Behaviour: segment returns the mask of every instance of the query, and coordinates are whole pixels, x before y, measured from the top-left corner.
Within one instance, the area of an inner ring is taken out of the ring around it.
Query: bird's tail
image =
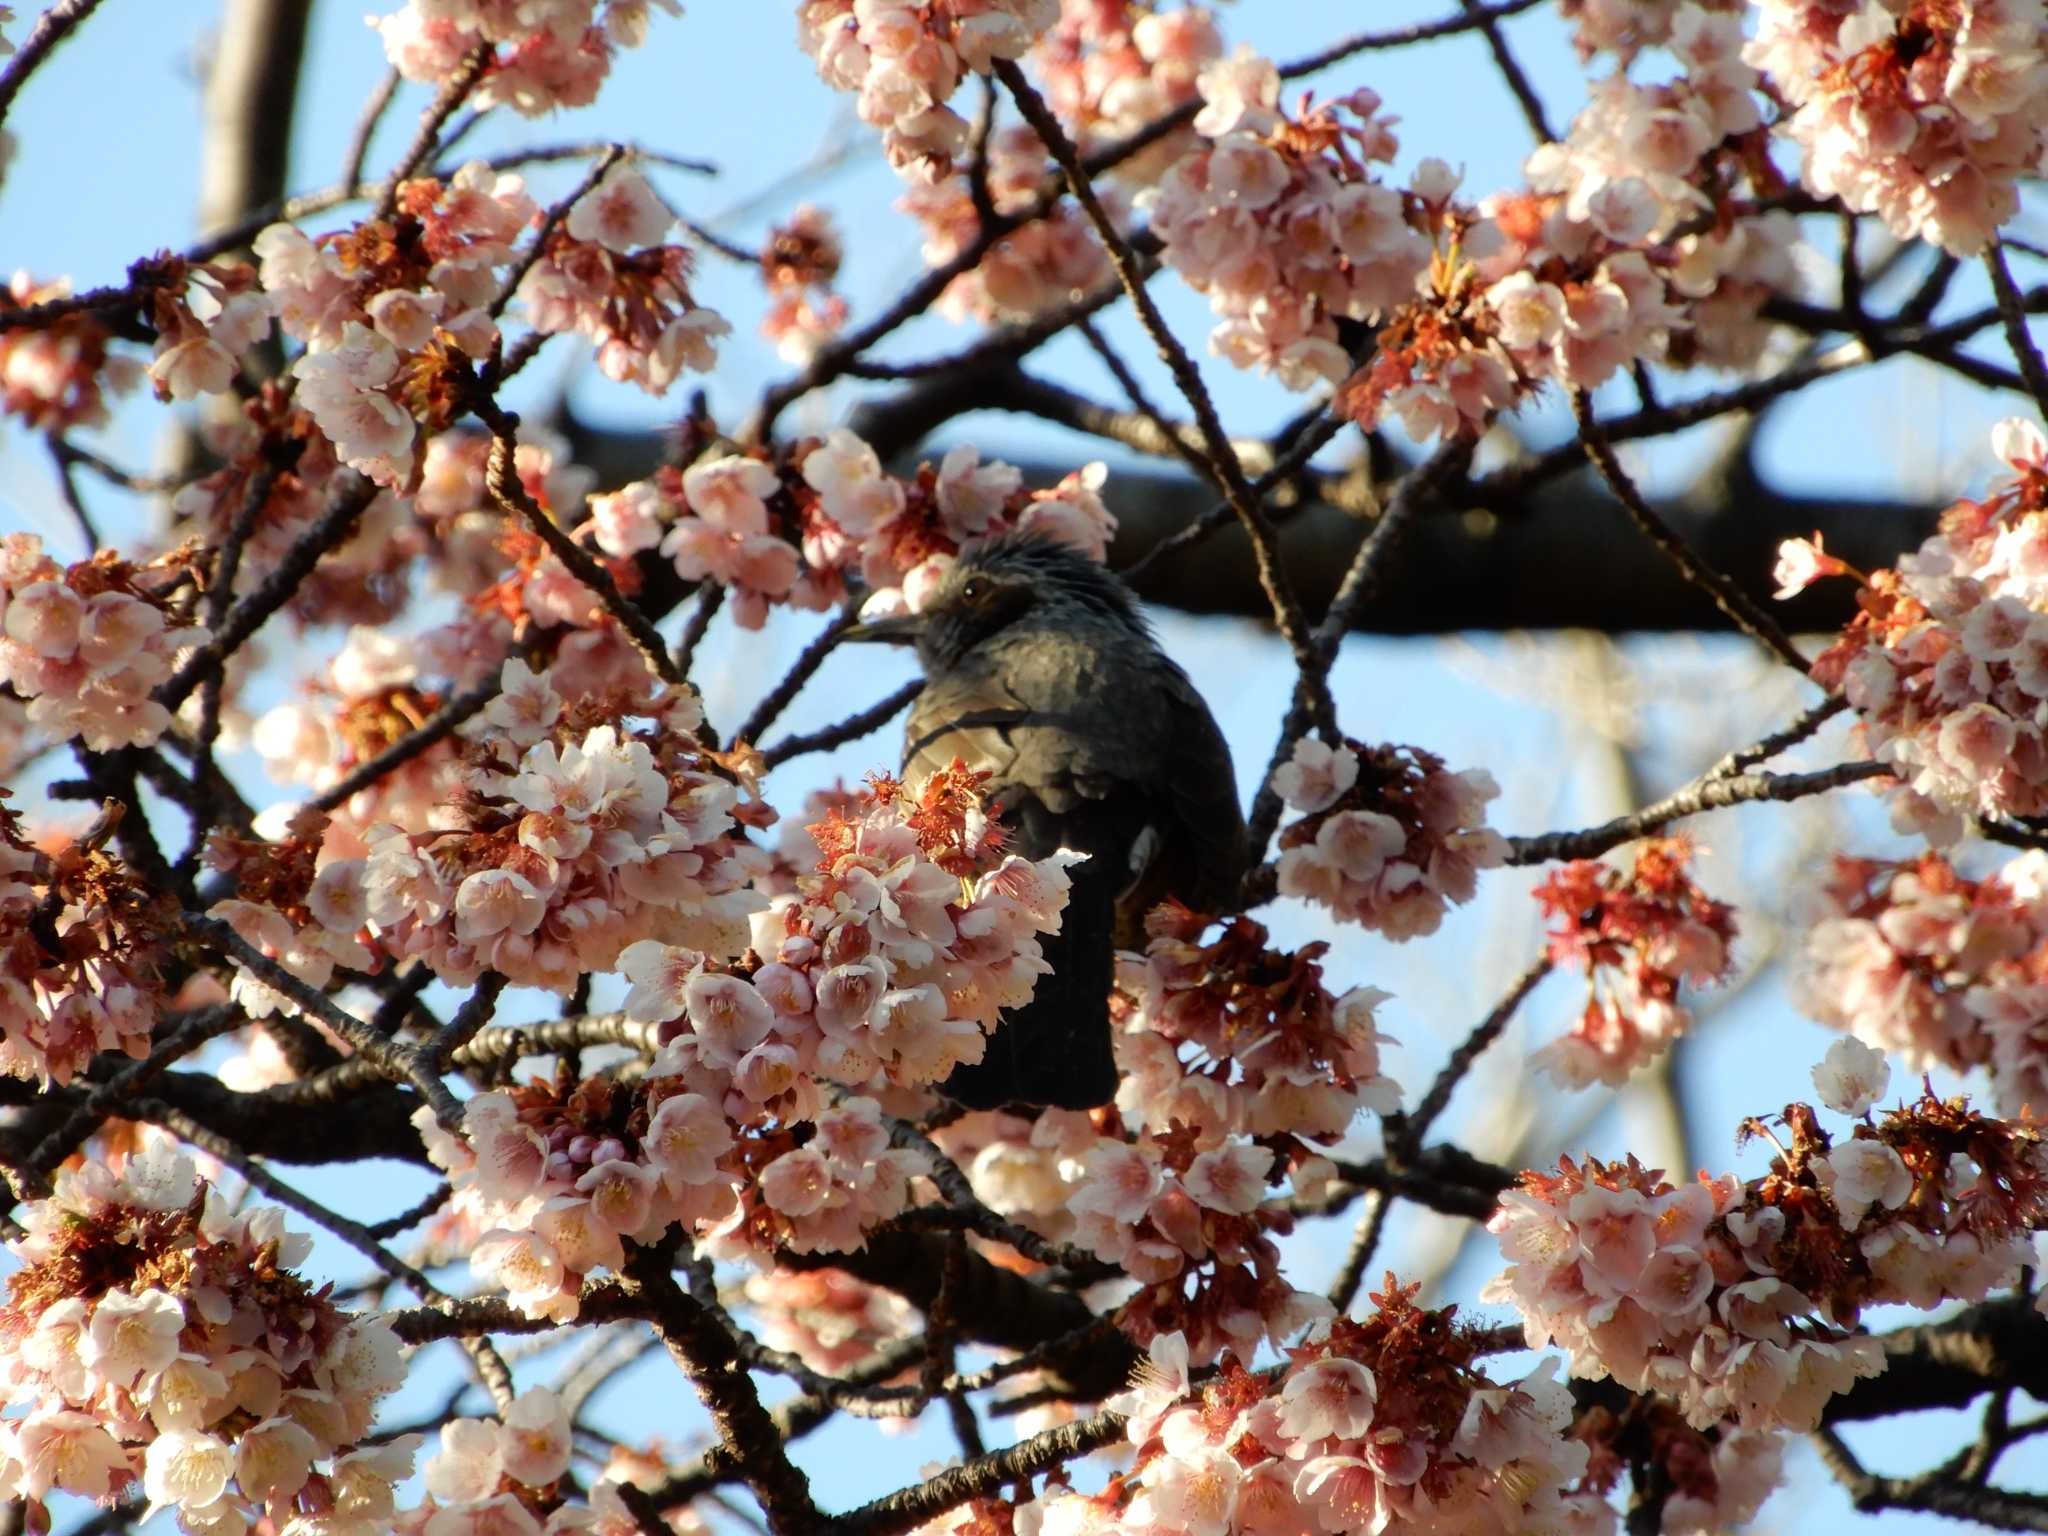
[[[988,1041],[982,1061],[956,1067],[942,1091],[971,1109],[990,1109],[1009,1103],[1084,1110],[1110,1102],[1120,1081],[1114,1058],[1108,1005],[1114,978],[1115,897],[1127,874],[1113,860],[1091,858],[1072,867],[1070,893],[1059,932],[1043,940],[1044,955],[1052,970],[1039,978],[1030,1003],[1005,1015]]]

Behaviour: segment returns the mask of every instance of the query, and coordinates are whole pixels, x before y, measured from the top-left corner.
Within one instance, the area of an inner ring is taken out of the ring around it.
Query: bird
[[[1132,589],[1084,552],[1039,534],[1005,533],[964,551],[915,611],[855,624],[845,639],[913,645],[926,679],[906,723],[903,776],[909,783],[959,760],[989,775],[982,788],[1007,828],[1010,849],[1034,860],[1066,848],[1089,856],[1069,870],[1072,886],[1059,931],[1043,940],[1050,973],[1040,976],[1030,1002],[999,1019],[980,1062],[956,1066],[942,1090],[966,1108],[1091,1108],[1110,1102],[1118,1086],[1109,1014],[1116,950],[1144,948],[1144,914],[1169,897],[1210,914],[1230,908],[1247,861],[1246,835],[1228,744],[1188,674],[1161,651]]]

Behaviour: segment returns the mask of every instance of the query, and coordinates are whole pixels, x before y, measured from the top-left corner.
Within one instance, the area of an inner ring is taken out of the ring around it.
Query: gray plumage
[[[1202,699],[1183,671],[1160,651],[1128,586],[1079,552],[1042,538],[1010,536],[990,541],[958,561],[917,615],[858,627],[854,637],[914,642],[928,680],[907,722],[904,775],[913,781],[957,758],[992,775],[985,786],[1010,827],[1013,850],[1035,859],[1064,847],[1091,855],[1071,870],[1072,890],[1060,932],[1043,942],[1051,973],[1040,978],[1031,1003],[1005,1017],[980,1064],[958,1069],[945,1085],[950,1096],[978,1109],[1010,1102],[1086,1109],[1109,1101],[1117,1086],[1108,1015],[1115,949],[1144,947],[1143,914],[1169,895],[1210,913],[1231,907],[1245,861],[1243,825],[1227,746]]]

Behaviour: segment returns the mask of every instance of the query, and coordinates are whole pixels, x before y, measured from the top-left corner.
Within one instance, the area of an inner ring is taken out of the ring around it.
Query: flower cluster
[[[2048,1222],[2048,1148],[2031,1124],[1998,1122],[1928,1093],[1917,1103],[1856,1124],[1849,1139],[1833,1142],[1804,1103],[1787,1107],[1787,1137],[1766,1176],[1744,1185],[1729,1174],[1676,1189],[1636,1163],[1561,1162],[1555,1174],[1526,1173],[1489,1223],[1511,1264],[1483,1295],[1520,1311],[1531,1347],[1563,1346],[1574,1375],[1667,1394],[1696,1428],[1732,1419],[1747,1427],[1813,1428],[1829,1398],[1884,1370],[1885,1355],[1874,1339],[1850,1334],[1863,1308],[1886,1302],[1928,1308],[1945,1299],[1977,1300],[2012,1282],[2033,1253],[2032,1234]],[[1815,1075],[1825,1100],[1842,1113],[1864,1114],[1884,1090],[1884,1078],[1836,1055]],[[1751,1120],[1743,1131],[1776,1139],[1763,1121]]]
[[[735,1143],[723,1111],[672,1073],[651,1074],[630,1086],[603,1074],[578,1083],[563,1070],[556,1076],[473,1096],[464,1104],[463,1137],[449,1135],[424,1106],[414,1117],[432,1160],[448,1174],[452,1193],[443,1221],[445,1242],[458,1240],[478,1275],[495,1281],[527,1315],[571,1322],[579,1315],[581,1279],[591,1270],[623,1267],[625,1241],[654,1242],[671,1224],[721,1221],[734,1210],[733,1177],[719,1162]]]
[[[8,1303],[0,1312],[8,1418],[4,1421],[6,1494],[38,1505],[54,1491],[111,1503],[139,1477],[152,1504],[176,1509],[187,1530],[235,1536],[259,1524],[280,1528],[301,1511],[330,1511],[344,1519],[389,1520],[395,1484],[411,1474],[411,1446],[402,1442],[362,1448],[378,1402],[404,1379],[397,1338],[381,1320],[348,1314],[291,1269],[311,1249],[308,1240],[286,1230],[276,1208],[234,1208],[217,1190],[198,1181],[188,1157],[157,1145],[129,1159],[120,1177],[94,1161],[59,1173],[54,1194],[21,1209],[23,1236],[8,1245],[24,1267],[8,1279]]]
[[[206,848],[208,867],[231,878],[235,895],[216,903],[208,915],[227,923],[245,941],[314,990],[325,991],[337,965],[363,970],[371,965],[372,953],[362,940],[368,916],[364,866],[360,859],[320,860],[327,824],[326,817],[304,811],[293,817],[285,835],[271,842],[216,830]],[[230,996],[251,1019],[299,1012],[298,1006],[276,989],[237,965]]]
[[[480,50],[488,50],[472,101],[476,106],[509,105],[525,117],[540,117],[556,109],[590,104],[608,74],[615,47],[636,47],[644,40],[652,7],[680,16],[678,0],[409,0],[401,10],[368,20],[379,32],[389,61],[405,79],[441,87],[462,73]]]
[[[1012,322],[1027,320],[1069,304],[1114,280],[1108,255],[1083,212],[1070,202],[1061,202],[1042,218],[1031,219],[993,243],[975,266],[951,280],[939,299],[940,309],[955,321]],[[944,266],[981,241],[982,216],[974,200],[967,170],[926,185],[912,185],[897,205],[917,219],[924,232],[923,254],[928,266]],[[990,137],[982,178],[988,201],[998,214],[1015,215],[1033,204],[1041,191],[1049,161],[1043,143],[1032,129],[1020,125],[1002,129]]]
[[[1686,872],[1693,848],[1687,839],[1678,837],[1641,842],[1629,873],[1595,860],[1572,861],[1553,873],[1532,894],[1554,926],[1548,937],[1547,957],[1553,966],[1585,972],[1589,999],[1572,1031],[1536,1053],[1532,1063],[1569,1089],[1597,1082],[1619,1087],[1637,1069],[1660,1056],[1690,1026],[1689,1012],[1676,1000],[1680,984],[1707,984],[1724,978],[1737,925],[1731,908],[1706,895]]]
[[[1574,1419],[1571,1396],[1544,1365],[1510,1385],[1496,1385],[1477,1365],[1479,1346],[1450,1309],[1426,1310],[1390,1274],[1364,1320],[1334,1319],[1292,1350],[1279,1377],[1247,1371],[1233,1358],[1197,1393],[1190,1390],[1188,1345],[1170,1334],[1156,1339],[1132,1389],[1109,1402],[1130,1417],[1125,1434],[1137,1453],[1133,1470],[1100,1495],[1050,1495],[1039,1530],[1069,1536],[1109,1531],[1262,1532],[1417,1530],[1516,1532],[1613,1530],[1613,1516],[1600,1497],[1573,1489],[1588,1468],[1588,1447],[1566,1434]]]
[[[149,891],[123,864],[98,848],[96,837],[72,841],[48,855],[38,853],[22,833],[19,815],[6,806],[0,791],[0,1075],[68,1084],[101,1051],[119,1050],[134,1058],[146,1056],[160,1001],[159,962],[176,923],[175,903],[166,893]]]
[[[1297,743],[1291,760],[1274,773],[1274,788],[1286,804],[1305,813],[1281,831],[1277,890],[1330,908],[1338,917],[1402,940],[1435,932],[1448,908],[1472,898],[1478,870],[1501,866],[1507,853],[1505,839],[1485,825],[1485,806],[1500,790],[1486,770],[1448,771],[1440,758],[1416,748],[1401,746],[1371,748],[1350,740],[1334,747],[1307,736]]]
[[[569,1469],[572,1451],[570,1414],[558,1395],[547,1388],[532,1388],[516,1396],[498,1419],[453,1418],[441,1426],[439,1448],[421,1468],[427,1496],[420,1507],[405,1511],[405,1528],[449,1536],[566,1536],[583,1528],[591,1511],[557,1499],[558,1484]],[[536,1507],[549,1513],[545,1525],[535,1514]]]
[[[1432,215],[1448,201],[1448,173],[1435,161],[1419,170],[1415,190],[1407,193],[1376,180],[1371,165],[1392,160],[1398,146],[1375,93],[1363,89],[1290,118],[1278,109],[1280,82],[1275,66],[1244,49],[1203,69],[1198,80],[1205,105],[1194,124],[1208,142],[1178,161],[1144,199],[1165,260],[1222,315],[1210,347],[1238,366],[1274,373],[1288,389],[1306,389],[1319,380],[1342,381],[1353,367],[1334,324],[1339,319],[1374,320],[1412,297],[1430,262]]]
[[[1651,85],[1618,73],[1593,84],[1591,101],[1563,141],[1542,145],[1524,166],[1529,187],[1488,197],[1477,209],[1484,220],[1434,261],[1424,293],[1388,318],[1374,359],[1343,388],[1341,408],[1367,424],[1397,415],[1412,436],[1476,434],[1498,410],[1548,379],[1591,390],[1638,361],[1743,369],[1758,362],[1771,331],[1759,313],[1769,296],[1797,287],[1797,224],[1788,213],[1759,210],[1740,193],[1777,191],[1766,161],[1754,71],[1743,61],[1740,17],[1723,4],[1583,8],[1580,27],[1629,57],[1654,41],[1676,56],[1677,76]]]
[[[1586,1443],[1591,1456],[1587,1473],[1576,1493],[1612,1496],[1637,1457],[1643,1482],[1662,1478],[1668,1491],[1662,1500],[1660,1536],[1714,1536],[1746,1528],[1769,1496],[1782,1485],[1786,1433],[1722,1424],[1707,1432],[1691,1427],[1672,1402],[1650,1397],[1630,1399],[1623,1414],[1598,1404],[1582,1409],[1571,1429],[1572,1439]],[[1580,1536],[1609,1536],[1617,1527],[1611,1512],[1585,1498],[1575,1501],[1574,1513],[1591,1522],[1570,1528]]]
[[[419,426],[435,432],[457,414],[457,382],[470,360],[487,356],[499,336],[490,308],[499,298],[500,271],[514,260],[514,242],[539,211],[518,176],[494,172],[481,161],[465,164],[446,184],[429,177],[400,183],[391,213],[314,239],[290,223],[270,225],[254,241],[262,282],[287,333],[305,342],[308,349],[293,366],[299,397],[342,459],[380,484],[403,489],[413,476]]]
[[[676,219],[635,167],[622,162],[607,172],[602,182],[575,205],[562,225],[550,233],[518,290],[532,326],[543,335],[575,331],[592,342],[600,370],[614,381],[634,383],[649,394],[661,395],[685,371],[708,372],[716,363],[716,341],[731,331],[730,324],[713,310],[697,305],[688,286],[695,258],[689,247],[661,243]]]
[[[1065,1201],[1074,1218],[1073,1241],[1140,1284],[1140,1290],[1120,1306],[1119,1325],[1140,1344],[1167,1333],[1184,1335],[1186,1349],[1198,1363],[1210,1363],[1227,1350],[1247,1359],[1265,1342],[1276,1346],[1331,1310],[1322,1298],[1297,1290],[1283,1275],[1277,1238],[1292,1230],[1292,1216],[1268,1193],[1280,1160],[1271,1149],[1239,1136],[1201,1138],[1177,1126],[1141,1132],[1134,1141],[1118,1136],[1099,1136],[1074,1171],[1079,1183]]]
[[[941,0],[921,7],[889,0],[798,0],[798,40],[824,80],[835,89],[857,92],[859,118],[881,130],[885,156],[900,173],[929,181],[944,177],[968,144],[969,126],[947,103],[968,72],[987,74],[997,60],[1019,60],[1060,15],[1059,0]]]
[[[653,477],[591,499],[591,519],[598,548],[617,558],[658,548],[686,581],[715,583],[726,590],[732,615],[742,628],[758,629],[765,623],[770,604],[780,603],[817,612],[832,607],[844,596],[844,584],[836,571],[811,569],[804,561],[795,503],[778,472],[762,459],[729,453],[701,459],[685,471],[666,466]]]
[[[1945,511],[1935,534],[1891,568],[1861,578],[1857,614],[1839,640],[1814,661],[1811,674],[1825,687],[1841,692],[1858,714],[1860,735],[1871,756],[1894,767],[1907,789],[1895,792],[1894,819],[1943,845],[1960,837],[1965,814],[2034,817],[2048,812],[2048,736],[2039,722],[2048,703],[2048,440],[2034,424],[2013,417],[1997,425],[1991,444],[2013,474],[1982,501],[1960,500]],[[1790,595],[1820,576],[1855,572],[1806,541],[1791,541],[1780,551],[1780,596]]]
[[[752,950],[766,961],[748,980],[727,977],[715,988],[736,1034],[719,1049],[735,1060],[754,1049],[815,1091],[817,1078],[852,1087],[915,1087],[939,1082],[958,1064],[977,1061],[1000,1009],[1026,1003],[1045,969],[1038,936],[1056,931],[1067,900],[1069,853],[1032,861],[1003,852],[1001,827],[986,816],[977,788],[984,777],[956,764],[913,787],[877,774],[849,811],[831,813],[810,829],[819,849],[815,869],[754,919]],[[704,1002],[691,1004],[692,991],[712,988],[672,952],[659,963],[644,957],[627,1010],[640,1018],[667,1019],[687,1011],[702,1036]]]
[[[215,551],[225,546],[233,529],[245,532],[231,587],[237,597],[261,585],[342,491],[342,467],[332,442],[322,433],[309,412],[294,405],[287,381],[267,380],[233,414],[205,413],[199,425],[200,440],[220,467],[181,486],[170,499],[171,539]],[[371,498],[353,523],[351,536],[335,545],[294,589],[287,610],[301,623],[384,625],[400,611],[409,593],[406,570],[424,551],[404,499],[386,490]],[[231,701],[247,652],[231,655],[223,692]]]
[[[251,740],[273,779],[325,792],[351,772],[425,724],[445,702],[440,692],[419,685],[418,647],[386,630],[356,626],[327,669],[327,681],[309,688],[307,699],[280,702],[256,721]],[[365,852],[362,834],[376,822],[392,822],[415,832],[427,828],[460,786],[456,743],[451,739],[432,746],[355,793],[339,807],[329,830],[328,850],[353,857]]]
[[[831,290],[844,253],[829,214],[814,205],[803,204],[772,230],[759,255],[762,279],[770,298],[770,308],[761,323],[761,333],[776,343],[779,354],[787,361],[800,365],[808,363],[819,347],[842,329],[849,310],[845,299]]]
[[[387,822],[369,827],[364,875],[370,920],[393,957],[422,959],[446,982],[467,985],[489,968],[517,983],[568,992],[583,973],[614,968],[623,949],[643,939],[688,943],[720,957],[744,950],[753,850],[729,834],[740,816],[760,818],[730,774],[697,748],[692,730],[700,716],[694,694],[585,696],[566,704],[550,680],[507,661],[502,695],[477,723],[461,769],[463,787],[451,806],[457,828],[414,832]],[[640,731],[625,728],[633,716],[648,722]]]
[[[1582,62],[1591,62],[1599,53],[1614,54],[1624,69],[1633,63],[1640,50],[1669,43],[1682,15],[1691,11],[1740,12],[1747,0],[1561,0],[1560,11],[1572,23],[1574,46]]]
[[[169,711],[151,696],[154,689],[170,678],[182,655],[208,638],[173,597],[178,587],[193,577],[197,551],[183,547],[144,565],[130,563],[108,548],[67,570],[44,553],[40,536],[21,532],[0,538],[0,682],[28,701],[28,722],[55,741],[79,739],[94,752],[155,743],[171,723]]]
[[[1212,12],[1194,4],[1167,11],[1148,0],[1067,0],[1056,26],[1040,40],[1031,57],[1047,100],[1072,140],[1084,153],[1127,137],[1197,98],[1200,72],[1222,56],[1222,40]],[[1150,185],[1184,153],[1197,147],[1197,137],[1191,130],[1178,130],[1118,164],[1111,174],[1130,185]]]
[[[1342,1138],[1362,1109],[1388,1114],[1399,1107],[1399,1085],[1381,1072],[1380,1047],[1390,1039],[1375,1027],[1374,1010],[1388,995],[1370,987],[1333,995],[1323,983],[1321,960],[1331,946],[1318,941],[1290,954],[1267,948],[1267,929],[1248,918],[1231,919],[1212,942],[1202,942],[1209,920],[1177,906],[1164,906],[1150,914],[1145,957],[1126,956],[1119,975],[1117,1053],[1123,1076],[1117,1106],[1128,1117],[1162,1129],[1177,1122],[1211,1145],[1230,1134],[1332,1143]]]
[[[1902,862],[1836,857],[1828,880],[1811,896],[1808,928],[1792,983],[1793,995],[1807,1014],[1880,1050],[1897,1053],[1915,1071],[1941,1066],[1960,1072],[1989,1065],[1997,1103],[2009,1115],[2048,1103],[2048,887],[2048,855],[2029,850],[1983,881],[1966,879],[1937,853]]]
[[[805,560],[818,569],[856,569],[869,593],[869,612],[918,607],[962,547],[1005,532],[1037,533],[1080,549],[1096,560],[1104,559],[1117,522],[1099,495],[1108,471],[1099,461],[1072,472],[1053,487],[1025,492],[1020,471],[996,460],[983,463],[977,450],[965,444],[951,449],[936,469],[924,464],[909,483],[885,473],[872,447],[847,430],[837,429],[820,445],[799,444],[791,458],[816,500],[803,513]]]
[[[715,582],[727,589],[739,624],[759,628],[773,603],[820,611],[843,600],[849,575],[866,588],[868,616],[918,606],[964,547],[1005,532],[1038,532],[1103,559],[1116,523],[1099,494],[1107,471],[1098,462],[1068,475],[1056,487],[1027,491],[1015,466],[983,460],[971,445],[955,446],[936,468],[926,463],[907,481],[885,472],[873,448],[848,430],[836,429],[823,441],[803,439],[778,461],[727,452],[710,453],[685,470],[668,469],[593,500],[591,524],[597,547],[618,560],[659,548],[686,580]]]
[[[161,257],[149,265],[155,269],[149,287],[149,316],[158,334],[157,351],[148,371],[159,400],[181,400],[230,391],[248,351],[270,334],[273,316],[272,297],[257,290],[257,272],[245,262],[227,259],[191,264],[174,257]]]
[[[88,308],[61,315],[49,323],[0,329],[0,414],[15,416],[32,430],[43,431],[102,426],[107,420],[106,395],[131,390],[144,372],[133,359],[109,353],[108,344],[114,337],[104,320]],[[0,313],[9,313],[72,297],[68,278],[40,283],[21,270],[0,291]]]
[[[1832,0],[1759,0],[1758,33],[1743,54],[1796,109],[1781,129],[1803,147],[1803,180],[1821,196],[1839,196],[1851,210],[1877,213],[1900,239],[1924,238],[1960,256],[1978,253],[2019,207],[2017,179],[2036,173],[2048,141],[2048,19],[2031,0],[1897,0],[1881,5],[1846,8]]]

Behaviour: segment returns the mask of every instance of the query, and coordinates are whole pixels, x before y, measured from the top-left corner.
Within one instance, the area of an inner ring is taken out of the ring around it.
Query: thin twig
[[[400,186],[433,156],[441,132],[448,120],[467,98],[495,56],[495,50],[488,44],[478,44],[446,81],[434,100],[422,115],[413,141],[383,184],[374,214],[377,219],[388,219],[395,208]]]
[[[51,52],[97,9],[100,0],[60,0],[40,16],[4,70],[0,70],[0,122],[4,120],[12,101],[33,72],[43,64]]]
[[[395,96],[402,78],[400,72],[394,67],[389,69],[366,101],[357,121],[344,162],[341,184],[353,188],[361,182],[373,138],[382,118]]]
[[[1792,801],[1860,782],[1892,776],[1892,768],[1880,762],[1860,760],[1806,773],[1776,774],[1750,772],[1705,775],[1647,807],[1592,828],[1508,839],[1510,865],[1529,865],[1560,859],[1590,858],[1658,830],[1673,821],[1708,810],[1748,803]]]
[[[1740,588],[1701,559],[1692,546],[1651,508],[1628,476],[1593,414],[1590,396],[1584,389],[1573,389],[1571,399],[1584,451],[1639,529],[1668,557],[1688,583],[1703,589],[1728,619],[1804,676],[1810,664],[1779,624]]]
[[[864,737],[881,727],[907,707],[922,690],[923,680],[919,678],[907,682],[877,703],[834,725],[811,733],[788,736],[762,753],[765,766],[771,769],[802,755],[833,749]]]
[[[2000,241],[1994,236],[1983,257],[1991,282],[2007,340],[2029,392],[2043,416],[2048,418],[2048,367],[2029,330],[2024,302],[2008,267]]]

